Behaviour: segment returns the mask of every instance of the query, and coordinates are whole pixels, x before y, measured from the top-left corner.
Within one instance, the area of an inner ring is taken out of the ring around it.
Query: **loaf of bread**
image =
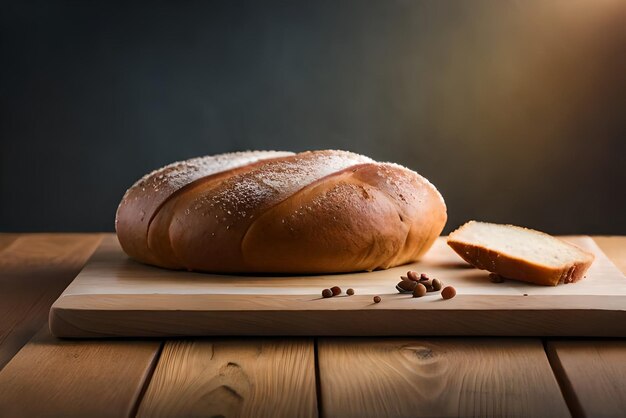
[[[264,151],[234,153],[197,158],[172,164],[146,175],[127,191],[117,209],[116,230],[121,246],[127,254],[138,261],[166,268],[228,273],[283,273],[296,274],[345,272],[384,269],[418,260],[431,246],[444,227],[447,218],[445,203],[436,188],[427,180],[413,171],[393,163],[378,163],[364,156],[344,151],[325,150],[299,153]]]
[[[477,268],[496,273],[505,278],[515,279],[541,285],[554,286],[560,283],[572,283],[581,279],[594,260],[594,255],[583,250],[574,245],[538,231],[515,226],[470,221],[449,235],[447,242],[463,259]]]

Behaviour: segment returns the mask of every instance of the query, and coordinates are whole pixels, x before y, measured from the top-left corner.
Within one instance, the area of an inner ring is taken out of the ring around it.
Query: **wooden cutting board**
[[[626,337],[626,278],[602,252],[591,238],[586,236],[565,237],[569,241],[594,253],[597,257],[584,279],[579,283],[547,287],[512,281],[496,284],[489,281],[487,272],[472,268],[460,259],[445,243],[445,238],[440,238],[421,262],[387,270],[349,274],[285,277],[217,275],[165,270],[140,264],[129,259],[121,249],[115,236],[106,237],[82,271],[53,305],[50,312],[50,327],[53,334],[60,337],[245,335],[318,335],[323,336],[445,335],[540,336],[609,336]],[[426,273],[456,287],[457,297],[445,301],[435,292],[419,299],[396,292],[395,285],[409,269]],[[354,296],[343,295],[327,299],[320,298],[321,290],[335,285],[356,290]],[[383,301],[375,305],[373,295],[380,295]]]

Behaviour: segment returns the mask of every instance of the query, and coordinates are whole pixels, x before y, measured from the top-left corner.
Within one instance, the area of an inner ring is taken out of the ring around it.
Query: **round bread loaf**
[[[197,158],[172,164],[146,175],[127,191],[117,209],[116,230],[121,246],[128,255],[141,262],[167,268],[229,273],[288,273],[292,274],[331,273],[383,269],[418,260],[431,246],[444,227],[447,217],[444,199],[430,182],[413,171],[396,164],[376,162],[367,157],[344,151],[325,150],[299,153],[260,151],[235,153]]]

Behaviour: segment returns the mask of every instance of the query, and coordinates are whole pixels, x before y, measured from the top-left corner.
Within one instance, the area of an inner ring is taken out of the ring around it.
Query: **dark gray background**
[[[122,3],[102,2],[1,2],[0,16],[0,231],[112,231],[116,205],[127,187],[146,172],[170,162],[194,156],[246,149],[347,149],[379,159],[401,163],[427,176],[440,190],[448,203],[449,220],[446,232],[469,219],[515,223],[556,233],[626,234],[626,146],[626,2],[617,0],[499,1],[234,1]]]

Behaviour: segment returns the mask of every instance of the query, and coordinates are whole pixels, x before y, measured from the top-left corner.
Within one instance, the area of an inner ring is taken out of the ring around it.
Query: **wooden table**
[[[455,338],[225,338],[179,339],[57,340],[49,334],[46,318],[51,304],[78,273],[105,234],[4,234],[0,234],[0,416],[208,416],[330,417],[403,416],[511,416],[552,417],[563,416],[626,416],[626,339]],[[622,271],[626,273],[626,237],[597,237],[593,238]]]

